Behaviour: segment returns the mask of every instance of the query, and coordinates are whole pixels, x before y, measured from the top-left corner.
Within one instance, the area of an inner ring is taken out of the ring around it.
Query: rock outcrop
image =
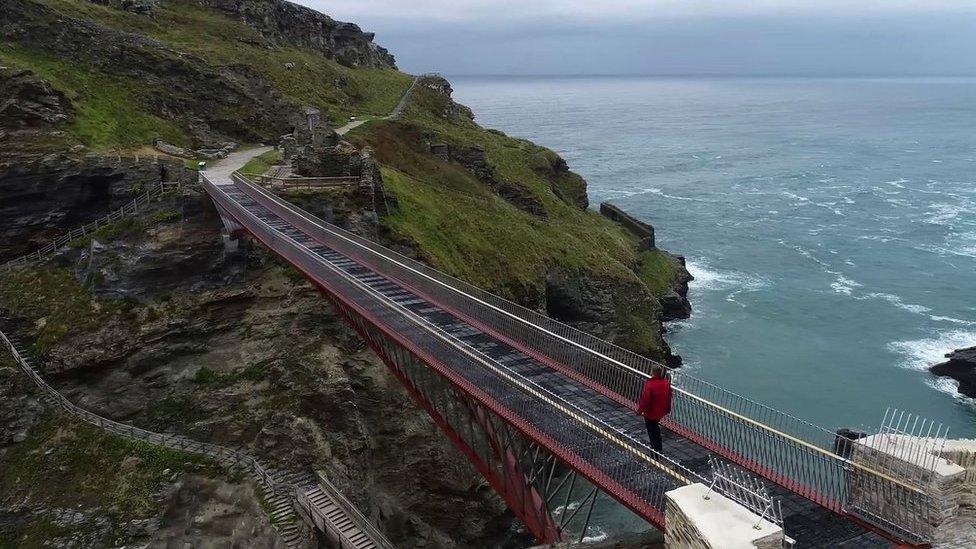
[[[374,33],[363,32],[356,24],[337,21],[326,15],[307,7],[283,0],[202,0],[203,4],[230,14],[244,21],[274,43],[309,48],[350,67],[376,68],[383,67],[395,68],[395,58],[386,50],[373,42]]]
[[[30,71],[26,70],[0,69],[0,127],[6,130],[27,128],[52,127],[69,120],[73,110],[69,100],[61,92],[57,91]]]
[[[959,382],[958,391],[965,396],[976,398],[976,347],[971,347],[956,350],[945,355],[949,360],[930,367],[932,373],[939,376],[949,377]]]
[[[148,186],[163,181],[195,181],[196,174],[184,168],[183,163],[146,157],[87,156],[79,160],[66,156],[54,155],[27,163],[0,168],[0,217],[5,221],[0,227],[0,261],[19,256],[46,244],[52,239],[76,227],[102,217],[127,202]]]
[[[259,142],[284,133],[290,115],[297,107],[285,99],[255,71],[245,65],[212,66],[200,58],[177,51],[144,35],[115,29],[68,16],[38,2],[17,0],[0,0],[0,40],[52,56],[64,62],[74,63],[110,76],[136,81],[144,88],[153,91],[138,98],[147,111],[161,118],[178,121],[193,139],[196,147],[218,147],[225,141]]]

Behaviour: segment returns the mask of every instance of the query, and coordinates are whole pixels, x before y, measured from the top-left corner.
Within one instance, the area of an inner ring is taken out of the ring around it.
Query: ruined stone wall
[[[609,219],[619,224],[639,238],[639,249],[644,250],[649,250],[655,247],[655,234],[653,226],[638,220],[614,205],[605,202],[600,204],[600,213]]]

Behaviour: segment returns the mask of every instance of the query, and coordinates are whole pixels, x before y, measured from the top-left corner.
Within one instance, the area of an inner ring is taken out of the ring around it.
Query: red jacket
[[[645,383],[638,406],[637,413],[652,421],[658,421],[671,411],[672,399],[672,393],[670,381],[665,378],[650,378]]]

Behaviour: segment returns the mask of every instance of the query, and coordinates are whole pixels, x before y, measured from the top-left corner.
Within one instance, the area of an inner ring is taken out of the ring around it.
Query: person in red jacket
[[[671,411],[672,397],[672,389],[664,367],[660,365],[654,365],[651,372],[652,376],[645,382],[637,410],[638,415],[644,416],[651,447],[658,452],[663,451],[662,438],[659,421]]]

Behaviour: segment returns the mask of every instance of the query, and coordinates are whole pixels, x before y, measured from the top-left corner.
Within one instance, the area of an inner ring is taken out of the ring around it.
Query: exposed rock
[[[208,201],[185,198],[181,219],[155,225],[143,236],[103,239],[93,261],[95,271],[111,274],[116,279],[99,287],[101,293],[122,289],[143,304],[100,325],[92,332],[77,334],[53,347],[39,367],[75,402],[102,415],[155,430],[174,431],[199,439],[249,449],[274,467],[324,469],[398,545],[424,544],[440,547],[468,547],[504,537],[511,520],[497,496],[483,487],[475,470],[431,424],[426,415],[313,287],[276,265],[261,249],[242,245],[236,254],[248,257],[243,280],[238,277],[240,263],[204,260],[205,251],[219,245],[221,226],[214,211],[203,211]],[[238,511],[221,511],[207,527],[208,509],[225,509],[229,500],[205,486],[190,485],[185,475],[154,537],[207,547],[209,538],[231,542]],[[167,265],[174,261],[189,285],[176,285]],[[197,506],[190,495],[200,488],[206,495]],[[110,251],[119,255],[121,265],[111,266]],[[253,529],[245,519],[239,533]]]
[[[79,160],[61,156],[48,157],[31,163],[0,167],[0,218],[5,219],[0,231],[0,260],[19,256],[45,244],[71,229],[99,218],[129,201],[145,187],[162,181],[194,181],[197,174],[186,169],[180,162],[154,159],[92,155]]]
[[[844,458],[849,458],[853,450],[853,441],[866,437],[867,433],[846,428],[843,428],[836,431],[836,435],[834,441],[834,452]]]
[[[43,411],[40,401],[30,388],[25,376],[15,367],[7,351],[3,348],[2,352],[6,355],[0,362],[0,458],[8,447],[24,441],[30,428],[38,421]]]
[[[549,316],[579,329],[620,345],[673,365],[680,365],[680,357],[671,354],[669,347],[663,338],[660,320],[661,305],[637,279],[629,281],[613,278],[599,278],[579,273],[570,273],[554,270],[547,274],[545,290],[545,311]]]
[[[292,167],[294,172],[302,176],[317,177],[360,176],[362,169],[362,159],[361,152],[346,141],[340,141],[330,146],[326,140],[325,142],[299,147],[297,152],[292,159]]]
[[[571,171],[563,158],[554,152],[546,150],[542,155],[543,165],[535,167],[537,172],[551,182],[551,189],[555,195],[565,202],[576,206],[583,211],[589,207],[589,199],[587,193],[586,181],[579,175]]]
[[[386,50],[373,42],[374,34],[363,31],[355,24],[336,21],[330,17],[312,9],[282,0],[202,0],[202,4],[221,10],[238,18],[257,30],[265,38],[274,43],[309,48],[350,67],[395,67],[394,57]]]
[[[959,349],[945,355],[949,360],[930,367],[932,373],[939,376],[949,377],[959,382],[958,391],[965,396],[976,398],[976,346],[967,348]]]
[[[694,278],[686,268],[686,258],[682,256],[659,250],[663,254],[681,266],[671,289],[662,295],[657,297],[662,306],[662,321],[666,322],[670,321],[690,318],[692,311],[692,306],[688,298],[689,284]]]
[[[37,77],[29,70],[18,71],[8,69],[0,71],[0,127],[9,129],[16,128],[58,125],[69,120],[73,114],[70,102],[62,93],[52,88],[48,83]]]
[[[135,537],[145,537],[150,539],[149,547],[259,547],[271,549],[283,548],[287,546],[273,528],[258,502],[258,498],[249,484],[234,484],[193,474],[183,476],[163,494],[163,509],[161,517],[140,521],[130,521],[126,527],[127,533]]]
[[[452,100],[451,97],[453,90],[448,81],[442,77],[438,76],[423,78],[419,85],[433,91],[436,103],[433,107],[437,114],[446,119],[454,121],[460,121],[465,120],[470,121],[474,119],[474,115],[471,109]]]
[[[171,217],[180,223],[153,226],[129,239],[103,241],[97,237],[93,239],[90,246],[80,251],[74,263],[77,267],[77,278],[85,282],[99,296],[134,299],[141,301],[175,292],[197,292],[216,287],[221,287],[241,279],[246,269],[247,255],[242,251],[228,251],[219,239],[213,238],[214,231],[220,231],[221,223],[207,196],[198,191],[186,191],[183,195],[155,203],[142,218],[149,225],[154,217]]]
[[[538,217],[543,218],[547,217],[545,209],[540,199],[529,190],[518,184],[506,180],[497,176],[496,172],[489,163],[484,149],[478,146],[467,146],[450,145],[442,143],[430,143],[432,136],[423,136],[428,143],[431,154],[445,162],[456,162],[474,175],[501,197],[519,209]]]
[[[154,144],[154,146],[157,150],[170,155],[188,159],[194,157],[194,154],[190,151],[184,148],[174,145],[173,145],[161,140],[157,140]]]

